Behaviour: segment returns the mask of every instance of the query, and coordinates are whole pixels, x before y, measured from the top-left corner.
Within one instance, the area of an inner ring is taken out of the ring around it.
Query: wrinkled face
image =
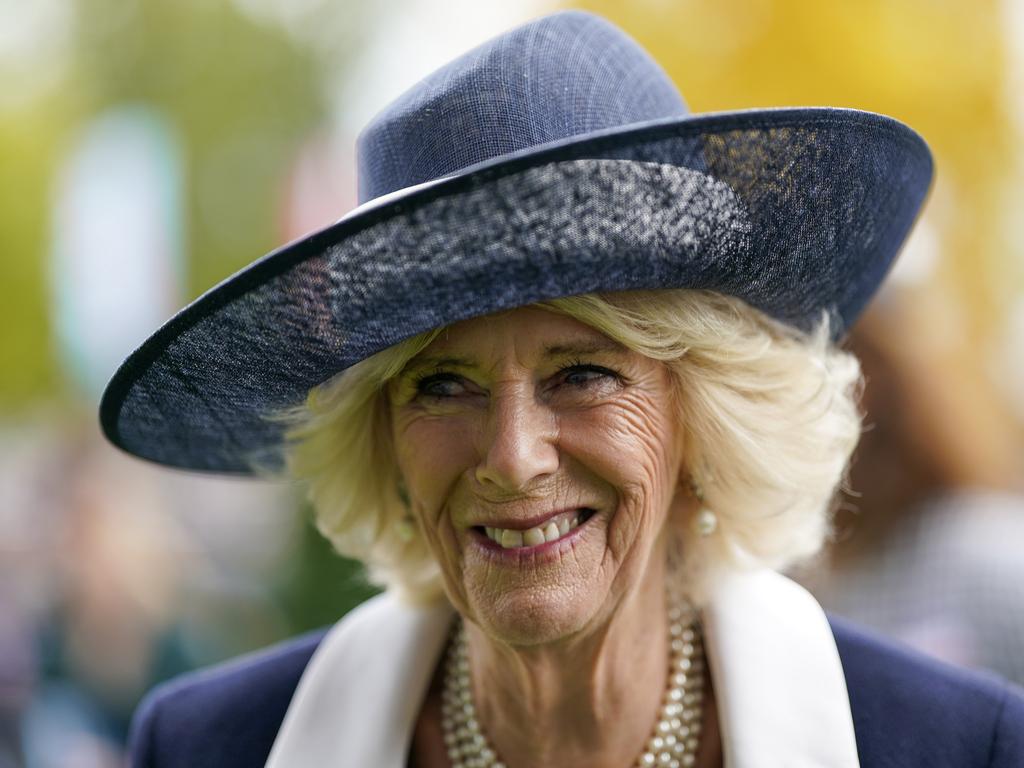
[[[681,442],[673,411],[670,376],[663,364],[622,347],[594,329],[571,318],[536,308],[523,308],[456,324],[413,359],[389,389],[391,419],[397,460],[421,533],[442,569],[446,590],[456,608],[493,636],[519,645],[551,641],[606,622],[624,596],[651,574],[661,575],[655,561],[664,551],[656,547],[672,504],[686,504],[680,481]]]

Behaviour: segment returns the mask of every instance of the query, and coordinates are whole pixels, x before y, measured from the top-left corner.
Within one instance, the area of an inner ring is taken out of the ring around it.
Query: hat
[[[668,76],[638,44],[609,22],[586,12],[562,12],[522,25],[468,52],[412,87],[373,119],[357,140],[360,206],[337,223],[260,258],[185,307],[125,360],[106,388],[100,406],[100,422],[108,439],[131,454],[170,466],[237,474],[281,466],[282,423],[267,416],[302,401],[311,388],[401,339],[456,321],[551,298],[594,292],[685,287],[716,290],[742,299],[773,317],[805,330],[827,310],[835,320],[836,338],[842,337],[880,283],[917,216],[932,178],[932,157],[922,137],[895,119],[862,111],[832,108],[789,108],[691,114]]]

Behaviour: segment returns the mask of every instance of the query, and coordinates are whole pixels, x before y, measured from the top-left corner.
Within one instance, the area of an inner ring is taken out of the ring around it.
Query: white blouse
[[[713,681],[725,768],[762,768],[767,765],[791,768],[858,768],[859,764],[846,684],[834,638],[822,608],[805,589],[775,572],[760,570],[730,575],[717,583],[702,613],[705,651]],[[354,609],[327,633],[305,668],[268,759],[267,768],[320,768],[334,764],[372,768],[405,768],[417,716],[444,647],[454,610],[446,602],[430,608],[412,608],[385,593]]]

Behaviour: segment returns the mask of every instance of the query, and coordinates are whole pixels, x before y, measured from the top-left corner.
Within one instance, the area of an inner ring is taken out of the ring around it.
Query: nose
[[[480,460],[475,471],[477,482],[496,491],[520,492],[529,488],[534,480],[558,471],[559,456],[556,444],[557,422],[551,410],[535,400],[532,392],[516,391],[503,391],[492,395],[480,450]]]

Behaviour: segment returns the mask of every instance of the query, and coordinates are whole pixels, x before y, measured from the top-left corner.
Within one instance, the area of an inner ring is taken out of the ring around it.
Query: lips
[[[583,507],[549,514],[533,525],[524,526],[522,521],[507,522],[503,525],[495,525],[475,526],[475,530],[480,532],[503,549],[516,549],[533,547],[552,542],[564,537],[588,519],[594,512],[593,508]]]

